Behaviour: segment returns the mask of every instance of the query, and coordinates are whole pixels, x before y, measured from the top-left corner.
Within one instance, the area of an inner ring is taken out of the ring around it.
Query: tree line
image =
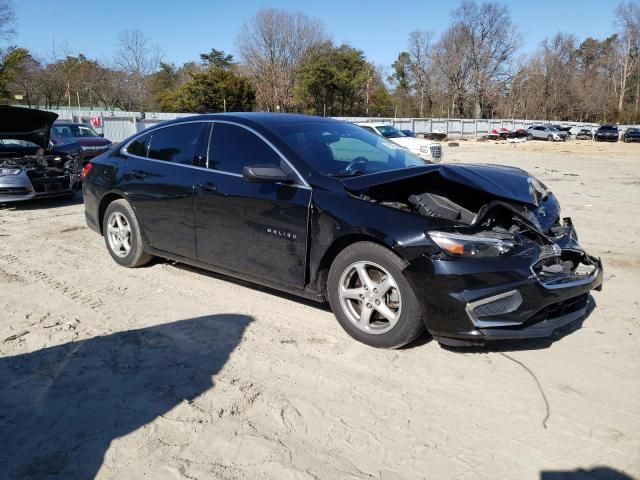
[[[61,54],[54,48],[42,56],[17,45],[0,50],[0,99],[4,102],[42,108],[76,107],[111,110],[191,112],[252,111],[298,112],[328,116],[385,116],[473,118],[535,118],[605,122],[640,122],[640,4],[626,1],[617,6],[610,36],[580,40],[570,33],[560,32],[544,40],[534,52],[523,55],[520,36],[507,7],[498,3],[463,0],[452,12],[447,28],[439,36],[428,30],[413,30],[392,65],[374,65],[360,48],[333,42],[320,21],[299,12],[270,8],[260,10],[243,25],[236,38],[237,57],[215,48],[180,66],[164,60],[160,48],[139,31],[121,31],[114,59],[91,59],[82,54]],[[9,43],[15,33],[15,17],[10,0],[0,0],[0,42]]]

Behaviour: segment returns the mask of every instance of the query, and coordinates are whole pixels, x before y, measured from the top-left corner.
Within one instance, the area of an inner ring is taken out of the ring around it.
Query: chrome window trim
[[[258,137],[272,149],[289,167],[294,173],[299,183],[297,185],[298,187],[310,189],[310,185],[305,180],[299,172],[280,150],[271,142],[259,132],[248,126],[235,122],[227,120],[220,120],[214,119],[210,120],[215,126],[215,123],[222,123],[237,126],[246,129]],[[223,172],[222,170],[209,169],[213,171]],[[226,173],[234,175],[238,175],[231,172],[224,172]],[[209,161],[209,157],[207,154],[207,166]],[[213,134],[213,129],[212,130],[212,136]]]
[[[288,186],[311,190],[310,186],[295,167],[291,163],[272,143],[261,134],[252,128],[239,123],[226,120],[222,120],[202,119],[203,120],[193,120],[173,123],[169,125],[163,125],[152,127],[141,132],[130,140],[120,149],[120,153],[127,156],[158,163],[175,165],[183,167],[218,173],[225,175],[243,178],[244,175],[226,171],[208,168],[209,156],[209,150],[215,122],[234,125],[245,129],[251,132],[257,136],[263,141],[289,166],[296,176],[299,183]],[[162,129],[192,123],[209,123],[211,127],[209,134],[209,139],[207,145],[207,167],[203,167],[159,160],[140,156],[133,154],[127,152],[128,146],[141,136]]]

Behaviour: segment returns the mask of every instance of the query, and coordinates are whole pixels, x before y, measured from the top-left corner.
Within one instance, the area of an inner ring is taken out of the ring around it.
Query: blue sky
[[[301,11],[322,21],[335,43],[346,43],[363,50],[372,62],[388,66],[405,47],[408,33],[416,29],[432,30],[437,34],[448,26],[451,10],[458,5],[457,1],[402,0],[395,2],[376,0],[330,0],[314,1],[274,0],[267,2],[255,0],[95,0],[14,0],[18,21],[18,35],[13,43],[26,47],[39,55],[49,51],[54,42],[60,53],[65,49],[72,54],[83,53],[90,58],[111,59],[116,48],[118,32],[127,29],[139,29],[161,47],[166,60],[179,64],[198,58],[198,54],[215,48],[236,54],[235,39],[242,24],[260,7],[274,7]],[[560,31],[573,33],[581,40],[589,36],[603,38],[613,31],[613,12],[617,2],[610,0],[521,0],[516,2],[500,1],[509,6],[512,17],[519,29],[524,53],[533,52],[544,38]]]

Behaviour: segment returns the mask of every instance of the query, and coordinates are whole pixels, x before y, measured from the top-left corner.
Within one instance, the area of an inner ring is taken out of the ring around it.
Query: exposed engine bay
[[[41,154],[37,153],[18,157],[0,158],[0,172],[5,181],[0,183],[0,193],[9,194],[19,194],[28,189],[28,185],[24,187],[10,184],[6,180],[26,175],[35,194],[51,194],[68,191],[72,189],[78,178],[82,165],[81,159],[75,156],[62,154]]]
[[[352,192],[364,200],[437,220],[437,232],[428,232],[432,240],[446,252],[455,256],[477,257],[503,255],[517,246],[525,249],[527,245],[538,251],[538,260],[531,270],[543,283],[564,282],[590,275],[596,268],[596,261],[587,255],[578,244],[576,233],[569,218],[561,219],[560,207],[554,195],[538,180],[517,169],[519,179],[511,170],[505,173],[513,183],[500,192],[501,184],[491,183],[486,190],[475,187],[485,180],[477,175],[468,179],[463,176],[465,167],[456,165],[446,166],[439,165],[437,170],[424,175],[414,176],[395,182],[371,186],[358,192]],[[459,177],[454,182],[448,177]],[[524,196],[518,192],[525,188]]]
[[[27,171],[30,177],[34,178],[43,177],[59,176],[73,173],[77,170],[76,159],[69,155],[37,154],[14,158],[0,158],[0,168],[13,169],[19,169]]]

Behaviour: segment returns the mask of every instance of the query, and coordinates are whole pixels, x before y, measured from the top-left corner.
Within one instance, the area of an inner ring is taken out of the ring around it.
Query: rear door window
[[[201,133],[205,124],[200,122],[195,122],[176,125],[158,129],[152,132],[147,157],[152,159],[187,165],[193,165],[196,154]]]

